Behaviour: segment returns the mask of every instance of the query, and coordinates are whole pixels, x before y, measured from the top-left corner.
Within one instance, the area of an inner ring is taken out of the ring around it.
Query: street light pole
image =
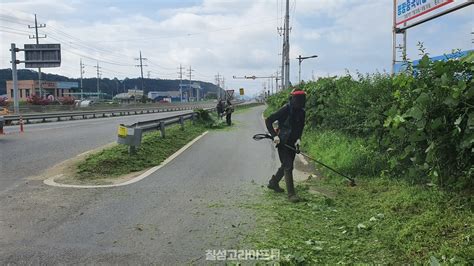
[[[299,62],[299,83],[301,83],[301,64],[303,60],[311,58],[315,58],[319,56],[318,55],[314,55],[305,57],[302,57],[300,54],[298,58],[297,58]]]

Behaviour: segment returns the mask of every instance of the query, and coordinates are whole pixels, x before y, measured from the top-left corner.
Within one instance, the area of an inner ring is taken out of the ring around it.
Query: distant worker
[[[231,116],[233,111],[234,113],[234,108],[230,100],[228,98],[225,111],[226,117],[226,122],[228,126],[230,126],[232,125]]]
[[[275,175],[272,176],[267,187],[277,192],[285,192],[279,185],[280,180],[285,177],[287,191],[289,201],[294,202],[300,201],[295,192],[293,177],[293,169],[296,152],[285,146],[285,144],[296,150],[299,150],[300,142],[304,127],[305,119],[305,109],[306,93],[302,90],[296,89],[292,91],[289,102],[276,112],[272,114],[265,120],[266,126],[274,141],[278,150],[279,157],[281,164]],[[278,121],[279,128],[277,133],[273,127],[274,121]]]
[[[222,99],[221,98],[218,102],[217,107],[216,105],[216,110],[218,115],[218,119],[221,119],[224,112],[224,103]]]

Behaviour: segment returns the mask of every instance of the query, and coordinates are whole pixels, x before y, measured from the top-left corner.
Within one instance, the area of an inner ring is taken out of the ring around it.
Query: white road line
[[[144,173],[139,176],[125,182],[117,184],[109,185],[78,185],[62,184],[56,182],[53,180],[63,175],[51,177],[45,180],[44,179],[44,184],[51,186],[67,188],[106,188],[123,186],[135,183],[147,177],[156,171],[163,167],[181,154],[187,149],[208,133],[208,130],[184,146],[176,152],[166,159],[159,165],[152,168],[148,170]]]

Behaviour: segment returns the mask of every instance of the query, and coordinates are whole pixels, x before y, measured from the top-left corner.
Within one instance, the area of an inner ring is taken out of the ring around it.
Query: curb
[[[43,181],[43,183],[50,186],[66,188],[81,188],[85,189],[94,188],[107,188],[124,186],[132,184],[137,182],[147,177],[153,173],[166,165],[177,157],[190,147],[200,139],[206,135],[210,131],[205,131],[205,132],[188,143],[165,160],[159,165],[151,168],[144,173],[132,179],[122,183],[117,184],[105,185],[78,185],[62,184],[56,182],[53,180],[63,175],[53,176]]]

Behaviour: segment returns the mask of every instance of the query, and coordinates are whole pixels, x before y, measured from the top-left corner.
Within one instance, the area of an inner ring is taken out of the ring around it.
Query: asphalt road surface
[[[107,118],[80,120],[34,124],[25,125],[23,134],[19,134],[19,126],[5,127],[5,131],[7,135],[0,136],[0,192],[7,190],[24,181],[24,178],[38,173],[64,160],[100,146],[116,141],[118,125],[122,123],[129,124],[139,121],[163,118],[183,113],[188,113],[192,111],[186,111],[170,112]]]
[[[39,180],[28,180],[0,193],[0,264],[16,263],[23,264],[100,263],[123,264],[153,263],[163,265],[206,264],[206,250],[218,250],[242,248],[242,240],[255,222],[252,211],[238,206],[250,202],[263,190],[259,187],[264,184],[277,166],[277,155],[273,147],[266,141],[256,142],[250,137],[265,130],[261,118],[263,107],[253,108],[235,116],[236,124],[232,130],[212,131],[167,165],[143,180],[127,186],[111,188],[89,189],[60,188],[46,186]],[[114,140],[109,131],[115,129],[116,123],[103,130],[100,125],[88,127],[103,139],[92,141],[80,136],[88,130],[77,128],[68,132],[76,131],[73,146],[81,146],[88,141],[97,144]],[[67,153],[67,147],[56,147],[55,152]],[[57,162],[62,155],[56,156],[53,152],[48,154]],[[48,132],[58,137],[62,133]],[[18,138],[10,141],[22,142]]]

